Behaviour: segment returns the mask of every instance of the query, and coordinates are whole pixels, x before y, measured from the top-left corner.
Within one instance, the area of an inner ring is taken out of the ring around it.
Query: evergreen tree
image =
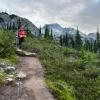
[[[12,29],[15,30],[16,28],[15,27],[15,23],[13,21],[12,25]]]
[[[70,46],[71,48],[75,48],[75,42],[73,38],[74,37],[70,37]]]
[[[75,38],[75,48],[78,50],[80,50],[82,46],[82,42],[81,37],[79,33],[78,27],[77,26],[77,30]]]
[[[49,30],[49,26],[47,24],[45,30],[44,38],[46,38],[50,39]]]
[[[63,44],[63,37],[64,36],[60,35],[60,40],[59,40],[61,47]]]
[[[85,50],[89,51],[89,48],[90,44],[89,40],[85,40],[84,46]]]
[[[51,28],[51,36],[50,37],[52,41],[53,39],[53,30]]]
[[[21,22],[20,18],[17,22],[18,28],[18,30],[21,26]]]
[[[97,44],[97,50],[100,55],[100,34],[98,28],[97,29],[97,40],[96,38]]]
[[[67,46],[68,48],[69,42],[68,34],[66,32],[65,39],[65,46]]]
[[[93,44],[93,50],[95,54],[97,51],[97,44],[96,39]]]
[[[65,47],[66,40],[66,36],[64,34],[62,40],[63,38],[63,44]]]
[[[89,42],[89,51],[92,52],[93,52],[93,43],[91,39]]]
[[[39,37],[42,37],[41,27],[40,25],[39,32]]]

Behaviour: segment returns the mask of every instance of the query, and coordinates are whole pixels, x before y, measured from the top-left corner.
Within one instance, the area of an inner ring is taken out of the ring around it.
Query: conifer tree
[[[81,37],[79,33],[78,27],[77,26],[77,30],[75,38],[75,48],[78,50],[80,50],[82,46],[82,42]]]
[[[41,26],[40,24],[39,33],[39,37],[42,37]]]
[[[96,39],[93,44],[93,50],[95,54],[97,51],[97,44]]]
[[[98,27],[97,29],[97,40],[96,38],[97,44],[97,50],[100,55],[100,35]]]
[[[46,38],[50,39],[49,30],[49,26],[47,24],[45,30],[44,38]]]
[[[74,37],[70,37],[70,46],[71,48],[75,48],[75,42],[73,38]]]
[[[15,30],[16,28],[15,27],[15,23],[13,21],[12,25],[12,29]]]
[[[67,32],[66,31],[65,40],[65,46],[67,46],[68,48],[69,42],[68,44],[69,41]]]
[[[62,40],[63,38],[63,45],[66,46],[65,44],[66,42],[66,36],[64,34]]]
[[[17,22],[18,28],[18,30],[21,26],[21,22],[20,18]]]
[[[53,30],[51,28],[51,36],[50,37],[52,41],[53,39]]]
[[[84,46],[85,50],[89,51],[89,48],[90,44],[89,40],[85,40]]]
[[[59,40],[61,47],[63,44],[63,37],[64,36],[60,35],[60,40]]]
[[[93,44],[92,40],[90,40],[89,45],[89,51],[92,52],[93,52]]]

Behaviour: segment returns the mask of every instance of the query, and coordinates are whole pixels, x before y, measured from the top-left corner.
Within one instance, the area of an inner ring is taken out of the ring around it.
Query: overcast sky
[[[58,23],[65,27],[77,27],[77,24],[83,32],[92,32],[96,31],[97,25],[99,28],[100,24],[100,0],[0,0],[0,9],[1,11],[5,11],[7,8],[7,12],[11,14],[13,13],[23,17],[27,18],[31,21],[37,26],[42,25],[49,23]]]

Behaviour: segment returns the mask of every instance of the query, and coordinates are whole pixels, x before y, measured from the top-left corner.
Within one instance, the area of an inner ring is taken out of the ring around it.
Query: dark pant
[[[19,38],[19,46],[20,50],[22,47],[22,43],[24,42],[24,38]]]

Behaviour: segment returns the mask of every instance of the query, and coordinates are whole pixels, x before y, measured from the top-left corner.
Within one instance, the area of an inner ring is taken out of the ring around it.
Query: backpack
[[[20,28],[18,31],[18,37],[21,38],[25,38],[26,36],[26,32],[24,28]]]

